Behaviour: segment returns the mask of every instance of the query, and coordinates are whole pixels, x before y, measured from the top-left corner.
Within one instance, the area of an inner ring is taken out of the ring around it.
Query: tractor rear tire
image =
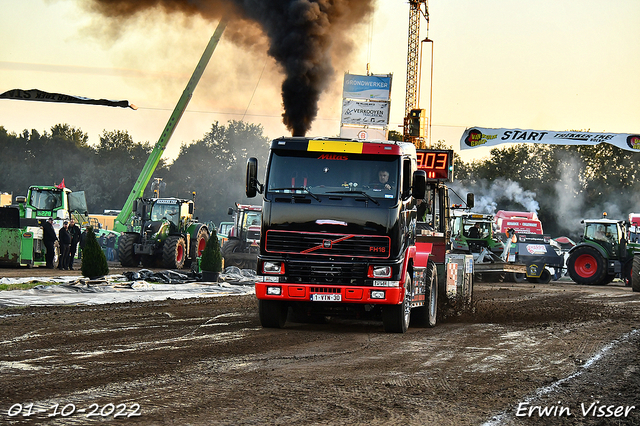
[[[607,278],[606,261],[597,249],[589,246],[582,246],[575,249],[569,257],[567,263],[569,275],[574,282],[584,285],[603,285],[607,283]]]
[[[172,269],[183,269],[186,257],[186,243],[184,238],[180,236],[169,236],[164,243],[163,252],[163,263],[165,268]]]
[[[242,242],[237,239],[229,239],[223,244],[221,251],[222,256],[224,260],[224,264],[225,268],[231,266],[236,266],[241,269],[247,267],[245,260],[235,255],[237,253],[242,253]]]
[[[411,308],[410,304],[411,286],[411,278],[408,272],[407,273],[405,283],[405,294],[402,303],[398,305],[384,305],[382,313],[383,327],[385,332],[396,333],[405,333],[407,330],[410,322]]]
[[[125,233],[120,235],[118,243],[118,257],[122,266],[125,267],[137,267],[140,262],[140,256],[134,253],[134,244],[138,242],[140,236],[136,234]]]
[[[191,262],[195,261],[197,257],[201,256],[204,249],[210,236],[209,230],[205,226],[201,226],[196,234],[195,238],[192,238],[192,243],[190,249],[190,254],[188,262],[185,263],[186,266],[190,266]]]
[[[640,292],[640,255],[634,255],[632,268],[631,279],[631,285],[633,292]]]

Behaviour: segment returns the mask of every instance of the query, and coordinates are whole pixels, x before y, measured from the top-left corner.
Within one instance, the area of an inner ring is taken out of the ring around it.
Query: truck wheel
[[[405,296],[401,304],[397,305],[389,305],[383,306],[382,316],[383,314],[383,327],[385,332],[400,333],[406,332],[408,328],[410,320],[411,309],[410,305],[411,283],[411,277],[407,271],[405,285]]]
[[[266,300],[258,300],[259,317],[262,327],[267,328],[283,328],[286,322],[288,308],[282,301]]]
[[[595,248],[587,246],[581,246],[574,250],[569,257],[567,264],[570,277],[576,283],[584,285],[600,285],[605,282],[607,277],[606,270],[606,264],[605,260],[602,256]]]
[[[209,238],[210,238],[210,234],[208,230],[205,226],[201,226],[198,231],[196,235],[195,239],[192,239],[192,244],[190,248],[190,260],[195,260],[199,256],[201,256],[203,252]]]
[[[165,268],[172,269],[181,269],[183,268],[186,256],[186,243],[183,237],[179,236],[169,236],[164,243],[163,252],[163,263]]]
[[[414,308],[412,313],[413,323],[419,326],[432,327],[436,326],[438,311],[438,288],[437,275],[435,265],[431,262],[429,262],[425,273],[425,305],[418,308]]]
[[[634,255],[633,260],[632,270],[631,277],[631,287],[634,292],[640,292],[640,255]]]
[[[230,239],[226,241],[221,250],[222,257],[224,258],[224,263],[225,267],[232,266],[236,266],[241,269],[242,269],[246,266],[244,260],[239,258],[234,254],[238,253],[242,253],[242,244],[240,240],[234,239]]]
[[[137,256],[134,252],[134,244],[138,241],[139,237],[137,234],[131,234],[125,233],[120,235],[118,245],[118,257],[120,260],[121,266],[126,267],[137,267],[140,261],[140,256]]]

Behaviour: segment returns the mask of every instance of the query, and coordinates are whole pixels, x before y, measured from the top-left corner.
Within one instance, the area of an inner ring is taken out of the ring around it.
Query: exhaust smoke
[[[206,19],[219,19],[224,15],[230,20],[227,30],[232,32],[230,40],[242,47],[252,47],[260,44],[241,33],[249,21],[257,23],[268,40],[268,54],[273,57],[283,70],[285,77],[281,87],[284,123],[294,136],[305,136],[317,115],[320,96],[332,80],[333,72],[332,58],[349,53],[351,46],[346,35],[359,23],[367,19],[372,12],[374,0],[159,0],[92,0],[84,5],[108,18],[127,19],[145,12],[160,9],[168,13],[182,13],[188,16],[200,15]]]

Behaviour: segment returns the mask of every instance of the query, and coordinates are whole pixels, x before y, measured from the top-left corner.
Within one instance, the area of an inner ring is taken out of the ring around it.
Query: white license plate
[[[341,301],[341,294],[312,294],[311,297],[311,301],[316,301],[333,302],[337,302]]]

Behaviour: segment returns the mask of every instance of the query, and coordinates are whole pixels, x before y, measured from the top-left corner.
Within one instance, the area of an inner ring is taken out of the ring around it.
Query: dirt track
[[[310,424],[319,425],[352,424],[474,425],[487,424],[640,424],[640,295],[616,283],[603,287],[586,287],[568,283],[543,285],[477,283],[475,290],[476,314],[448,319],[433,328],[410,328],[406,335],[384,334],[381,323],[331,319],[325,324],[288,323],[284,330],[261,329],[257,316],[257,305],[254,295],[91,306],[0,309],[0,423],[80,424],[135,413],[126,423],[151,424]],[[611,417],[583,416],[581,403],[587,410],[592,404],[610,406]],[[563,415],[539,417],[535,407],[531,417],[517,415],[537,406]],[[23,417],[33,402],[31,417]]]

